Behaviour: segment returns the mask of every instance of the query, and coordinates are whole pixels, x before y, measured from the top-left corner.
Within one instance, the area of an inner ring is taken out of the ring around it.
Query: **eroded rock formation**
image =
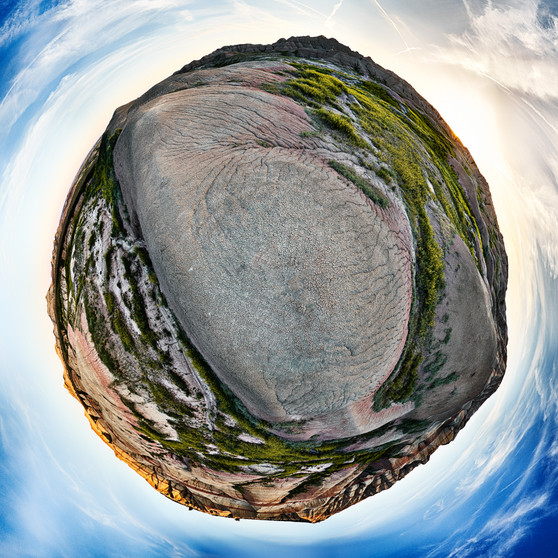
[[[508,265],[487,185],[470,156],[433,108],[401,79],[332,39],[301,37],[266,45],[229,46],[190,64],[116,112],[103,137],[88,156],[70,191],[55,242],[52,285],[48,298],[68,390],[82,403],[93,428],[116,452],[156,488],[174,500],[209,513],[249,518],[318,521],[387,487],[426,460],[437,447],[452,440],[472,414],[498,386],[504,372],[507,339],[504,300]]]

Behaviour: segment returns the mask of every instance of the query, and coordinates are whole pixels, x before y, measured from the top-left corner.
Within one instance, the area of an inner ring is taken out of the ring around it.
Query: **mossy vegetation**
[[[94,174],[90,185],[88,195],[93,196],[99,193],[103,196],[107,204],[111,209],[111,213],[113,226],[112,231],[113,237],[123,233],[124,229],[122,218],[120,211],[121,204],[117,203],[121,194],[115,174],[113,163],[113,149],[122,130],[118,129],[110,136],[105,132],[101,139],[98,158],[95,168]]]
[[[331,111],[321,107],[314,112],[319,119],[321,121],[332,129],[337,131],[344,135],[348,140],[351,143],[356,146],[364,148],[368,147],[368,145],[356,131],[354,126],[350,119],[336,112]]]
[[[423,432],[430,425],[430,421],[427,419],[418,420],[412,419],[405,419],[400,422],[399,427],[401,431],[409,434],[412,433],[416,433]]]
[[[433,389],[442,385],[448,384],[457,381],[459,377],[454,371],[449,375],[444,377],[440,377],[436,378],[431,382],[426,385],[426,389]]]
[[[371,94],[375,98],[389,104],[399,111],[401,110],[401,104],[381,85],[369,80],[363,80],[358,83],[358,87],[363,90]]]
[[[436,374],[440,371],[447,361],[447,356],[442,351],[438,350],[429,356],[428,360],[424,363],[423,370],[425,378],[428,380],[436,376]]]
[[[345,89],[345,84],[337,78],[331,75],[331,72],[323,68],[297,64],[292,65],[297,68],[296,79],[289,80],[281,89],[281,93],[306,102],[312,106],[321,106],[327,103],[337,107],[337,98]]]
[[[410,347],[407,347],[400,365],[392,375],[388,382],[384,383],[376,393],[374,399],[374,409],[378,411],[389,405],[389,401],[398,402],[404,402],[412,396],[415,390],[418,377],[418,368],[423,359],[422,353],[418,351],[416,346],[413,342]]]
[[[88,328],[99,357],[105,366],[116,376],[122,376],[120,369],[120,365],[117,359],[113,356],[113,352],[109,348],[111,344],[111,334],[106,325],[104,318],[95,311],[95,305],[88,296],[84,301],[84,305],[86,313]]]
[[[383,195],[380,191],[350,168],[343,164],[334,160],[330,160],[328,165],[351,182],[380,207],[385,208],[389,205],[389,201],[387,197]]]
[[[135,350],[135,344],[132,336],[120,309],[117,304],[113,293],[107,290],[104,294],[105,303],[112,329],[118,336],[126,351],[133,353]]]

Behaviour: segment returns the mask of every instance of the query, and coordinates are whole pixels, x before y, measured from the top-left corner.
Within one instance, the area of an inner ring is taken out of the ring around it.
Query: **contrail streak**
[[[558,129],[546,118],[542,112],[538,110],[535,106],[525,99],[521,99],[525,105],[527,105],[542,121],[558,135]]]
[[[413,50],[409,46],[407,42],[394,21],[389,15],[383,8],[377,0],[371,0],[376,6],[384,18],[392,25],[403,42],[406,48],[403,52],[410,50]]]
[[[473,14],[471,9],[467,0],[462,0],[462,2],[464,6],[468,17],[470,21],[473,19]]]
[[[319,11],[314,8],[303,3],[297,0],[276,0],[277,3],[285,5],[294,8],[303,13],[311,16],[315,14],[323,17],[325,14]]]
[[[339,9],[343,3],[344,0],[340,0],[333,8],[331,12],[327,18],[325,22],[326,24],[330,22],[330,20],[334,17],[336,13]]]

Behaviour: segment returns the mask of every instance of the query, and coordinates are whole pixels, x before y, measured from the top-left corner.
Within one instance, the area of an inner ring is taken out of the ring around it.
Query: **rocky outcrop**
[[[55,241],[52,285],[47,298],[68,389],[82,404],[93,428],[117,455],[166,496],[206,513],[241,518],[319,521],[393,484],[453,437],[499,384],[504,372],[507,339],[504,300],[508,266],[488,188],[469,154],[434,109],[404,81],[332,39],[300,37],[269,44],[226,47],[185,67],[115,113],[104,137],[88,156],[69,193]]]
[[[334,146],[316,149],[299,134],[312,128],[309,118],[294,100],[255,89],[219,83],[162,96],[130,113],[115,150],[115,169],[130,213],[139,224],[161,286],[184,329],[221,380],[241,399],[252,414],[271,423],[305,419],[336,413],[378,389],[395,368],[405,345],[412,296],[411,231],[404,212],[395,204],[382,210],[356,188],[349,188],[326,162],[337,155]],[[348,410],[345,436],[361,433],[360,425],[352,426]],[[251,80],[251,71],[243,69],[238,78]]]

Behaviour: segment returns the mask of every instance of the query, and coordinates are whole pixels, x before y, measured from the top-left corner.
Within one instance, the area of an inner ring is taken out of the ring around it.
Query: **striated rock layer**
[[[188,65],[134,101],[117,110],[105,134],[86,159],[69,193],[55,242],[52,286],[47,297],[68,390],[82,403],[93,428],[116,453],[163,494],[190,507],[213,514],[244,518],[319,521],[389,486],[450,441],[499,384],[504,373],[507,337],[504,302],[508,264],[487,185],[469,154],[433,108],[404,81],[332,39],[301,37],[266,45],[229,46]]]

